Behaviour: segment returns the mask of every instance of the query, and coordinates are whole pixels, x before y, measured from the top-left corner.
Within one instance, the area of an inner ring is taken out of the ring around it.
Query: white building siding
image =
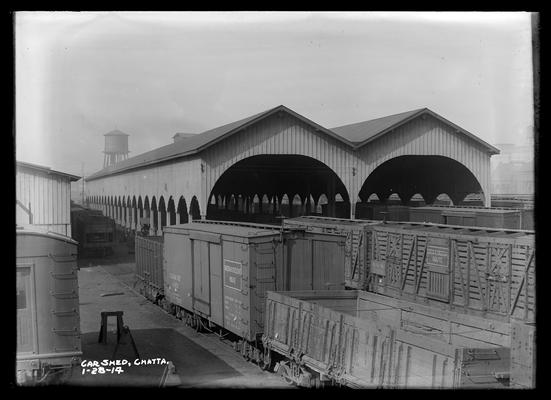
[[[177,207],[179,197],[183,195],[189,209],[192,197],[197,196],[202,216],[206,214],[208,197],[217,181],[227,169],[243,159],[257,155],[276,154],[295,154],[314,158],[331,168],[342,181],[353,203],[356,201],[363,184],[370,174],[380,165],[393,158],[406,155],[436,155],[450,158],[460,163],[470,170],[481,185],[487,206],[489,206],[490,156],[485,147],[462,133],[456,132],[454,128],[429,115],[418,117],[358,149],[354,150],[347,145],[291,115],[285,113],[270,116],[211,146],[197,156],[179,159],[159,165],[105,177],[88,182],[88,196],[113,196],[117,199],[130,196],[130,198],[141,196],[144,202],[146,194],[151,202],[153,195],[159,201],[163,195],[166,206],[171,195]]]
[[[37,171],[21,168],[17,168],[16,175],[16,223],[19,225],[31,225],[39,229],[56,232],[67,236],[71,236],[70,214],[70,182],[69,178],[63,176],[52,174],[48,174]],[[30,222],[28,213],[23,210],[23,207],[32,213],[32,223]]]

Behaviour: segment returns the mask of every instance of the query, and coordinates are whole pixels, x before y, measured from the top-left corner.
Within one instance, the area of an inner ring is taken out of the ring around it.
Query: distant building
[[[528,137],[527,144],[523,145],[518,145],[507,143],[495,145],[502,152],[492,158],[492,188],[491,192],[494,194],[534,194],[534,150],[532,137]]]
[[[43,166],[17,161],[16,166],[16,225],[21,226],[31,225],[40,230],[51,231],[71,237],[70,217],[71,183],[80,179],[81,177],[53,170]]]

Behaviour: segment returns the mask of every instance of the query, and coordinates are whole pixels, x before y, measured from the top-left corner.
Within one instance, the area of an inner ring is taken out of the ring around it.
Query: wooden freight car
[[[429,206],[423,207],[411,207],[409,211],[409,218],[403,221],[418,222],[426,222],[453,225],[484,227],[502,229],[523,229],[523,213],[521,209],[499,208],[469,207],[465,206],[451,207]]]
[[[260,338],[263,331],[266,290],[279,290],[344,289],[344,264],[338,261],[344,258],[344,236],[284,229],[274,226],[249,223],[217,222],[196,222],[164,228],[164,296],[176,314],[197,329],[218,327],[235,335],[238,346],[245,357],[261,363],[262,359]]]
[[[421,302],[435,307],[507,321],[512,317],[525,322],[534,322],[535,276],[535,236],[533,231],[513,231],[428,224],[387,223],[370,227],[369,291],[399,298]]]
[[[138,234],[134,238],[135,252],[135,262],[136,266],[135,275],[138,285],[138,289],[141,294],[148,299],[156,303],[164,298],[163,248],[163,237],[151,236],[145,236]]]
[[[72,206],[71,212],[72,238],[78,242],[79,248],[79,256],[83,256],[91,254],[100,254],[103,256],[107,254],[112,254],[114,246],[116,245],[116,235],[115,224],[113,220],[105,216],[98,210],[93,210],[77,206]]]
[[[440,311],[362,291],[338,291],[268,292],[264,338],[264,346],[275,365],[275,370],[287,380],[301,386],[317,386],[332,384],[363,388],[504,388],[509,369],[510,364],[508,325],[477,318],[469,318],[459,313]]]
[[[345,243],[344,259],[339,260],[344,263],[345,278],[345,287],[355,289],[362,289],[366,287],[369,268],[368,264],[369,232],[366,227],[383,223],[379,221],[345,219],[316,216],[304,216],[284,220],[282,226],[285,228],[294,228],[303,229],[309,232],[328,233],[342,235],[346,238]]]
[[[46,384],[61,383],[69,377],[74,366],[78,365],[82,354],[81,347],[77,266],[77,243],[69,237],[53,233],[36,232],[29,228],[16,228],[16,262],[17,342],[16,377],[18,384]]]

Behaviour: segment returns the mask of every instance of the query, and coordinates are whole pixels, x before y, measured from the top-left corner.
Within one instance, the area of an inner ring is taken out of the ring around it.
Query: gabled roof
[[[60,176],[68,178],[71,181],[78,181],[82,177],[74,175],[58,171],[53,170],[49,167],[47,167],[35,164],[19,161],[15,161],[18,168],[30,169],[32,170],[39,171],[46,174]]]
[[[369,139],[411,117],[414,116],[425,109],[418,109],[401,113],[365,121],[332,128],[331,130],[352,142],[356,144],[362,143]]]
[[[312,126],[317,130],[323,132],[344,143],[350,146],[353,145],[348,140],[302,116],[282,105],[276,107],[243,119],[218,127],[179,141],[161,147],[124,160],[114,165],[107,167],[85,179],[86,181],[96,179],[100,177],[165,161],[176,158],[188,156],[198,153],[231,135],[241,130],[262,119],[279,112],[285,112],[295,117]]]
[[[328,129],[308,119],[284,106],[282,105],[251,116],[192,136],[124,160],[116,164],[105,168],[85,179],[87,181],[97,179],[101,177],[174,159],[194,155],[239,131],[269,116],[280,112],[284,112],[300,120],[314,128],[317,132],[322,132],[341,142],[355,150],[415,118],[423,114],[428,114],[451,126],[457,131],[463,133],[484,146],[492,154],[498,154],[499,150],[472,134],[454,124],[428,109],[424,108],[344,126]]]
[[[353,143],[355,149],[359,148],[381,136],[422,115],[430,115],[435,118],[450,126],[458,132],[462,133],[480,144],[487,149],[490,154],[499,154],[499,149],[489,144],[478,137],[451,122],[427,108],[422,108],[401,113],[357,123],[331,128],[332,131],[340,135]]]

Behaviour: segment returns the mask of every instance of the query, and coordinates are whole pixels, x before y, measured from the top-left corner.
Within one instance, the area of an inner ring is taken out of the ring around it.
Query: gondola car
[[[335,385],[362,388],[503,388],[508,384],[508,372],[510,368],[510,341],[508,324],[494,322],[479,318],[469,318],[457,312],[446,312],[362,291],[348,290],[344,291],[318,291],[268,292],[263,343],[276,372],[288,381],[304,387]]]

